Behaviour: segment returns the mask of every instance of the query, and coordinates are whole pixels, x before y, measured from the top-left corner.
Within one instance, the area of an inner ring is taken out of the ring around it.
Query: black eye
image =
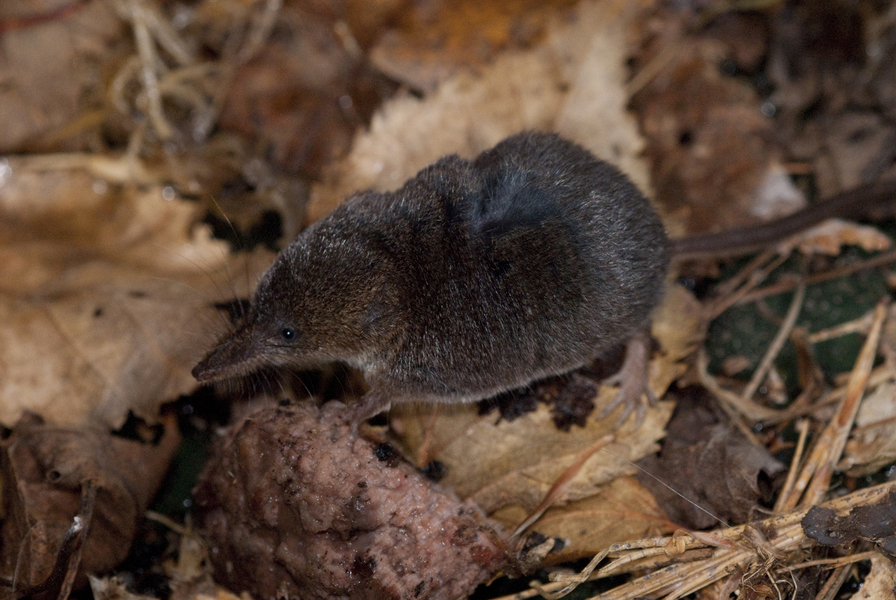
[[[289,327],[285,327],[280,330],[281,337],[285,340],[290,341],[296,338],[296,332],[293,328]]]

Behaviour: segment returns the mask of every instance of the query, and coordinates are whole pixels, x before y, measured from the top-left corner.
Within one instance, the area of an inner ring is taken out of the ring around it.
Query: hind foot
[[[604,380],[603,385],[618,385],[619,389],[610,403],[601,412],[600,417],[605,418],[618,408],[622,406],[622,411],[616,421],[615,428],[617,429],[626,421],[633,411],[637,411],[635,427],[640,427],[646,416],[647,403],[654,407],[657,403],[657,399],[648,386],[647,371],[651,344],[649,333],[645,328],[635,333],[626,344],[626,355],[622,366],[617,373]],[[646,396],[647,402],[641,400]]]

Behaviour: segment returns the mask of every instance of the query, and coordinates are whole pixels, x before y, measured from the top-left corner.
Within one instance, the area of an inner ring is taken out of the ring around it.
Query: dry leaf
[[[120,35],[120,24],[112,4],[107,2],[77,2],[75,8],[47,20],[0,32],[0,81],[5,82],[0,91],[0,153],[21,152],[25,143],[31,142],[74,119],[84,108],[81,102],[94,90],[100,87],[98,63],[107,59],[114,46],[111,41]],[[6,19],[19,19],[20,24],[52,13],[61,6],[59,2],[22,0],[5,0],[0,7],[0,22]],[[92,65],[94,68],[73,68],[74,65]]]
[[[596,554],[615,541],[644,538],[673,531],[676,527],[668,518],[650,493],[633,477],[621,476],[601,487],[599,493],[558,508],[551,509],[539,520],[535,527],[542,534],[570,542],[561,549],[548,556],[548,561],[555,563],[577,559]]]
[[[748,522],[761,501],[769,502],[773,489],[772,482],[786,471],[785,466],[773,458],[765,448],[754,443],[731,425],[709,397],[681,398],[669,424],[661,452],[638,463],[643,470],[638,479],[652,494],[670,519],[684,529],[705,529],[719,524]],[[768,489],[761,489],[761,481],[769,481]]]
[[[837,468],[847,471],[852,477],[861,477],[875,472],[896,460],[896,428],[893,424],[896,419],[896,384],[883,384],[863,399],[856,418],[856,427],[853,431],[844,451],[844,456]]]
[[[355,130],[363,125],[384,94],[392,92],[394,85],[377,72],[366,67],[358,43],[377,34],[384,21],[393,19],[405,0],[379,0],[375,2],[350,2],[313,7],[314,2],[292,3],[282,7],[276,28],[277,33],[261,47],[253,60],[238,66],[226,92],[220,120],[222,129],[236,132],[269,148],[268,155],[274,164],[290,173],[301,173],[313,179],[319,178],[321,168],[346,152]],[[206,20],[211,27],[226,21],[216,14]],[[211,1],[202,3],[211,12],[209,6],[223,3]]]
[[[867,252],[875,252],[889,249],[892,244],[891,239],[875,227],[856,224],[838,219],[830,219],[802,233],[797,238],[790,241],[788,245],[797,246],[800,252],[807,255],[820,254],[835,256],[839,254],[843,246],[851,245],[860,247]],[[782,248],[781,252],[786,254],[786,249]]]
[[[865,578],[860,590],[853,595],[851,600],[893,600],[896,596],[896,566],[893,561],[881,556],[871,556],[871,570]]]
[[[150,186],[142,191],[110,184],[79,170],[45,170],[24,159],[9,161],[9,170],[0,183],[0,282],[0,386],[0,422],[11,425],[27,410],[54,424],[90,423],[118,428],[130,412],[150,420],[156,418],[158,405],[197,388],[189,370],[213,342],[216,333],[227,325],[226,319],[212,304],[245,293],[265,260],[261,257],[251,269],[246,257],[230,258],[225,242],[212,240],[208,228],[196,225],[200,206],[173,197],[173,190]]]
[[[525,0],[483,2],[478,0],[411,5],[397,28],[385,33],[370,52],[370,60],[378,69],[414,89],[431,93],[439,83],[465,69],[475,71],[500,51],[517,50],[530,45],[544,36],[546,21],[575,2],[572,0],[555,0],[548,2]]]
[[[634,78],[640,85],[632,100],[640,120],[641,129],[648,141],[647,156],[651,162],[653,182],[657,190],[657,201],[686,226],[682,233],[711,229],[724,230],[741,225],[768,210],[768,204],[796,208],[802,200],[801,194],[794,188],[781,165],[781,152],[774,135],[774,125],[760,110],[761,100],[753,87],[744,79],[725,76],[719,65],[742,43],[736,38],[756,36],[752,28],[745,26],[722,32],[724,20],[712,23],[698,34],[689,31],[693,14],[656,3],[654,14],[640,21],[642,41]],[[753,209],[762,204],[759,214]]]
[[[389,102],[373,117],[369,130],[356,138],[349,156],[326,172],[323,183],[313,188],[308,220],[314,221],[325,215],[349,195],[362,189],[394,190],[421,169],[448,153],[471,157],[508,136],[526,129],[553,130],[579,143],[620,167],[644,190],[649,190],[647,171],[639,157],[642,144],[633,120],[625,110],[627,99],[624,90],[625,29],[634,12],[627,3],[601,2],[581,4],[575,14],[566,20],[552,19],[545,40],[527,52],[513,51],[502,54],[478,75],[462,73],[446,80],[422,101],[406,94]]]
[[[139,521],[167,471],[169,462],[181,441],[174,420],[169,418],[162,425],[158,441],[143,443],[111,435],[105,431],[86,429],[63,429],[45,425],[32,417],[19,422],[0,446],[3,481],[3,513],[7,516],[0,530],[0,568],[3,582],[16,581],[20,591],[43,582],[49,575],[56,561],[62,539],[82,505],[82,494],[88,484],[95,485],[98,491],[81,557],[81,573],[106,571],[116,566],[126,557]]]
[[[456,425],[443,423],[457,416],[449,415],[435,419],[432,458],[447,466],[447,475],[442,481],[449,484],[462,498],[471,498],[489,514],[509,505],[519,506],[527,512],[535,508],[567,467],[599,439],[612,432],[615,424],[613,416],[603,420],[590,419],[585,428],[573,426],[568,432],[559,431],[554,425],[549,409],[542,404],[537,410],[513,421],[495,424],[495,415],[487,415],[464,427],[461,435],[446,440],[445,433],[458,429]],[[615,442],[586,461],[575,478],[568,485],[559,502],[579,499],[595,493],[596,487],[620,475],[632,472],[631,462],[655,450],[655,441],[663,435],[663,427],[671,411],[670,404],[663,404],[659,409],[650,410],[642,427],[635,430],[623,428],[618,434]],[[612,399],[613,390],[605,388],[596,403],[598,412]]]

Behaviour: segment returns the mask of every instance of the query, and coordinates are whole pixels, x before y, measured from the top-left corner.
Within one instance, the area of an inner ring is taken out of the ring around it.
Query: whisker
[[[245,252],[246,246],[245,238],[239,233],[230,219],[213,195],[209,195],[209,199],[218,210],[233,233],[238,245],[243,251],[246,283],[247,289],[251,291],[251,275],[248,258]],[[227,264],[228,275],[230,276],[231,285],[234,289],[234,297],[236,293],[233,275],[230,273],[229,264]]]

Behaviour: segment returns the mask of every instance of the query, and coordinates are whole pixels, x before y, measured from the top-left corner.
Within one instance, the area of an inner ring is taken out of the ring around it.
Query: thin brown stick
[[[830,483],[830,479],[837,461],[845,445],[871,372],[884,321],[887,313],[887,301],[880,301],[875,310],[875,321],[868,335],[854,367],[845,394],[836,414],[816,441],[805,465],[793,489],[793,494],[780,505],[787,511],[799,505],[809,505],[818,503],[823,497]]]
[[[687,536],[687,548],[712,547],[713,555],[707,559],[655,568],[648,575],[596,596],[591,600],[631,600],[640,596],[655,596],[665,594],[666,600],[673,600],[694,592],[728,576],[732,569],[739,568],[746,572],[752,565],[769,570],[777,561],[776,557],[786,556],[796,558],[803,555],[796,550],[816,544],[804,535],[801,522],[809,508],[803,507],[779,516],[771,517],[753,525],[740,525],[695,537]],[[522,600],[549,593],[555,597],[569,592],[584,581],[609,576],[608,567],[592,570],[606,557],[632,550],[638,557],[644,554],[644,548],[676,548],[676,535],[613,545],[595,556],[588,568],[577,574],[560,576],[556,581],[538,585],[537,589],[500,598],[495,600]],[[827,502],[822,505],[839,513],[848,512],[851,508],[876,504],[896,489],[896,481],[863,489]],[[759,531],[775,532],[775,537],[762,541]],[[719,542],[713,547],[705,544],[714,538]],[[675,553],[669,557],[670,562],[679,556]]]
[[[847,265],[807,276],[802,280],[807,286],[838,278],[862,271],[876,268],[896,262],[896,249],[858,263]],[[793,290],[799,283],[788,281],[782,281],[766,287],[757,289],[744,295],[737,300],[736,304],[745,304]]]
[[[751,401],[753,396],[765,378],[773,362],[783,347],[795,325],[804,301],[806,288],[804,284],[798,287],[784,320],[776,335],[759,364],[746,388],[742,391],[741,398],[743,402]]]
[[[787,260],[788,255],[774,255],[769,252],[761,254],[756,260],[750,262],[744,270],[748,276],[744,276],[746,280],[743,285],[726,295],[721,296],[712,303],[709,310],[711,319],[718,317],[732,306],[745,303],[744,298],[749,297],[755,288],[768,278],[771,273]]]
[[[602,437],[582,452],[575,460],[557,479],[551,487],[540,504],[531,513],[517,528],[511,536],[513,538],[517,537],[542,516],[547,509],[554,504],[585,463],[599,450],[614,440],[615,436],[611,434]]]
[[[800,466],[808,437],[809,427],[809,421],[802,419],[796,423],[796,428],[799,432],[799,437],[794,452],[788,472],[787,478],[777,498],[774,510],[777,513],[783,512],[786,499],[791,497],[800,470]]]

